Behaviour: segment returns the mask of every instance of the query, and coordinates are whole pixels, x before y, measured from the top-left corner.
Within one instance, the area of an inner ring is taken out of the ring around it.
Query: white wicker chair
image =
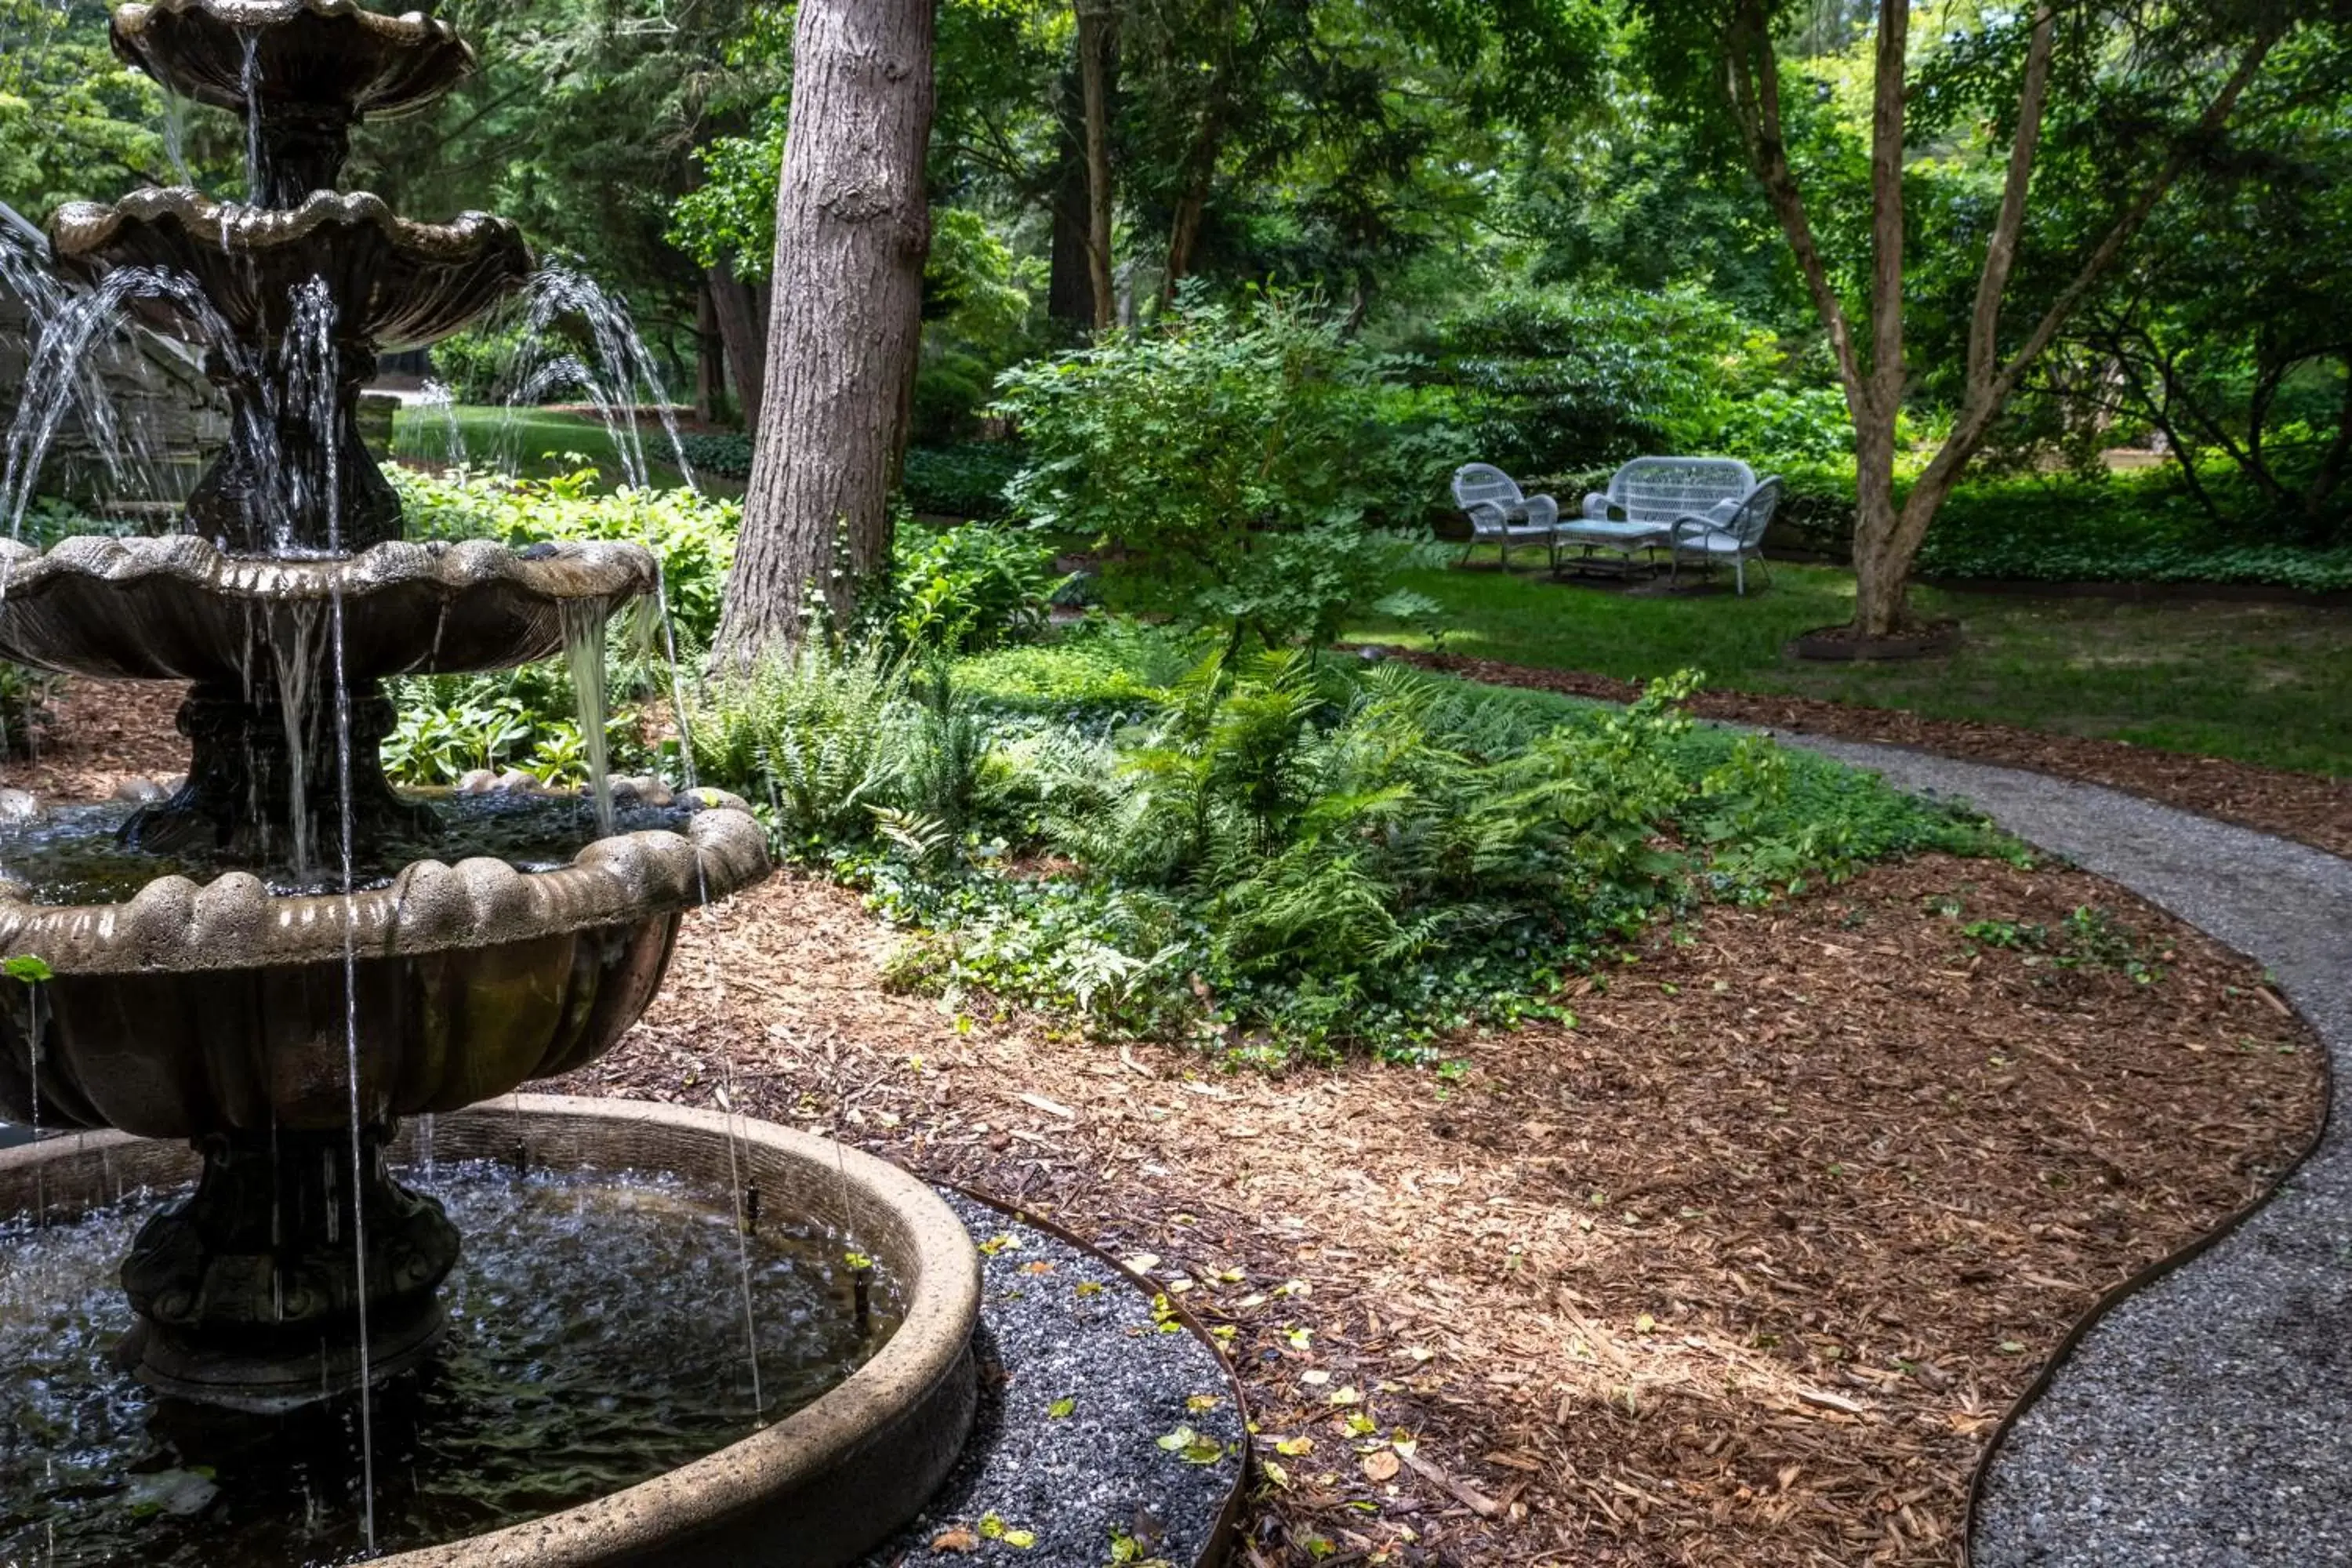
[[[1669,526],[1669,549],[1674,570],[1686,560],[1695,560],[1711,568],[1727,559],[1735,568],[1736,591],[1744,596],[1744,566],[1749,558],[1763,565],[1761,541],[1782,494],[1782,480],[1776,475],[1760,481],[1738,500],[1717,501],[1703,514],[1680,517]]]
[[[1742,499],[1756,488],[1757,479],[1748,464],[1732,458],[1644,456],[1624,464],[1612,477],[1605,492],[1588,493],[1582,500],[1582,521],[1570,524],[1571,531],[1588,522],[1622,521],[1663,531],[1683,517],[1704,514],[1719,502]]]
[[[1452,479],[1452,493],[1469,519],[1473,534],[1460,559],[1465,560],[1478,542],[1495,542],[1500,547],[1502,566],[1508,568],[1508,552],[1513,542],[1543,542],[1550,563],[1557,566],[1559,506],[1551,495],[1527,496],[1507,473],[1490,465],[1472,462],[1456,469]]]

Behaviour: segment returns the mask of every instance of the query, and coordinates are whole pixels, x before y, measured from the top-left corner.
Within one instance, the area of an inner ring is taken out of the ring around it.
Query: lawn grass
[[[1844,569],[1773,563],[1769,586],[1747,595],[1649,596],[1552,580],[1540,572],[1496,571],[1490,552],[1466,568],[1417,572],[1404,584],[1445,605],[1444,650],[1475,657],[1639,679],[1694,666],[1717,689],[1817,697],[1955,720],[1987,721],[2338,776],[2352,775],[2352,614],[2340,609],[2225,602],[2144,603],[1916,591],[1914,603],[1927,616],[1958,616],[1969,640],[1951,657],[1888,664],[1800,663],[1782,658],[1782,645],[1798,632],[1850,619],[1853,580]],[[1348,633],[1354,639],[1427,647],[1428,637],[1370,617]]]
[[[494,468],[511,459],[521,476],[536,479],[568,473],[585,462],[598,468],[606,485],[616,488],[627,480],[618,442],[599,417],[542,407],[509,410],[501,406],[459,405],[449,411],[462,437],[467,461],[478,468]],[[395,416],[394,456],[404,459],[445,462],[451,442],[440,411],[404,405]],[[677,488],[683,479],[659,422],[641,419],[639,434],[654,488]],[[740,484],[698,474],[697,486],[707,493],[740,494]]]

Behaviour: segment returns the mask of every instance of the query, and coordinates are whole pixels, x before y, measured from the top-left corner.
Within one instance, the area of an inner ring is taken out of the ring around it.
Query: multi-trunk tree
[[[1637,0],[1647,25],[1646,47],[1668,90],[1687,103],[1723,106],[1781,229],[1832,353],[1856,435],[1855,632],[1874,639],[1902,631],[1910,621],[1906,588],[1928,528],[2023,379],[2114,267],[2183,174],[2214,153],[2245,90],[2282,38],[2304,20],[2294,0],[2189,6],[2127,0],[2033,0],[2017,9],[1980,14],[1971,26],[1916,41],[1910,0],[1877,0],[1873,28],[1867,174],[1860,225],[1842,226],[1835,204],[1801,176],[1791,138],[1796,107],[1781,42],[1796,20],[1782,0]],[[1949,432],[1906,489],[1898,480],[1897,421],[1916,387],[1906,356],[1913,216],[1906,211],[1915,138],[1966,139],[1971,114],[2004,147],[1996,195],[1975,232],[1958,237],[1978,248]],[[2074,154],[2100,148],[2107,175],[2099,208],[2060,234],[2035,233],[2034,173],[2053,130]],[[2029,258],[2038,278],[2020,288],[2020,258]],[[1793,94],[1812,94],[1818,86],[1800,76]]]

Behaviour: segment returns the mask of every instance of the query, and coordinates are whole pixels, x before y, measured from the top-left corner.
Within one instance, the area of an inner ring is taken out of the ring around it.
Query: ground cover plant
[[[1358,1047],[1419,1060],[1465,1025],[1554,1016],[1571,976],[1660,919],[1709,900],[1769,900],[1890,853],[1995,844],[1980,826],[1908,802],[1842,767],[1694,725],[1676,708],[1696,679],[1665,681],[1622,713],[1283,649],[1231,655],[1215,640],[1115,624],[1058,644],[920,665],[816,650],[710,692],[692,725],[700,776],[738,790],[764,810],[786,852],[864,889],[877,908],[916,932],[897,970],[901,982],[1058,1008],[1108,1035],[1188,1037],[1231,1057],[1269,1062]]]
[[[1619,593],[1493,571],[1488,551],[1467,570],[1408,572],[1402,584],[1440,605],[1445,651],[1512,664],[1642,679],[1663,668],[1703,667],[1719,690],[1792,694],[1955,721],[1989,721],[2344,777],[2352,775],[2352,642],[2341,610],[2286,605],[2037,597],[1916,590],[1922,612],[1959,617],[1966,641],[1949,657],[1887,664],[1819,664],[1787,659],[1782,649],[1797,632],[1843,620],[1851,605],[1852,576],[1840,568],[1772,563],[1769,588],[1743,596]],[[1430,630],[1408,620],[1367,614],[1351,621],[1348,636],[1406,647],[1429,647]]]

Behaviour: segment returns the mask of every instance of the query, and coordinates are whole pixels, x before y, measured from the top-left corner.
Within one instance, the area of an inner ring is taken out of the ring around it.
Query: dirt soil
[[[2352,857],[2352,780],[2269,769],[2238,762],[2153,750],[2114,740],[2063,735],[1992,723],[1928,719],[1905,711],[1864,707],[1812,698],[1708,690],[1699,693],[1689,708],[1702,717],[1786,731],[1902,745],[2095,783],[2305,843],[2337,855]],[[1383,647],[1383,655],[1486,682],[1622,702],[1639,695],[1639,683],[1593,674],[1533,668],[1479,658]]]
[[[1263,1475],[1245,1563],[1946,1564],[1958,1561],[1968,1478],[1992,1427],[2094,1297],[2266,1190],[2316,1125],[2323,1089],[2320,1048],[2246,961],[2086,875],[1928,857],[1772,909],[1715,909],[1579,988],[1576,1023],[1464,1038],[1442,1072],[1360,1064],[1263,1077],[1171,1047],[1078,1040],[1045,1019],[885,991],[878,968],[896,938],[836,886],[789,876],[687,924],[667,992],[612,1056],[560,1089],[746,1108],[1035,1207],[1159,1275],[1227,1339],[1255,1410]],[[1998,943],[2011,928],[2056,927],[2086,905],[2120,920],[2154,977]]]

